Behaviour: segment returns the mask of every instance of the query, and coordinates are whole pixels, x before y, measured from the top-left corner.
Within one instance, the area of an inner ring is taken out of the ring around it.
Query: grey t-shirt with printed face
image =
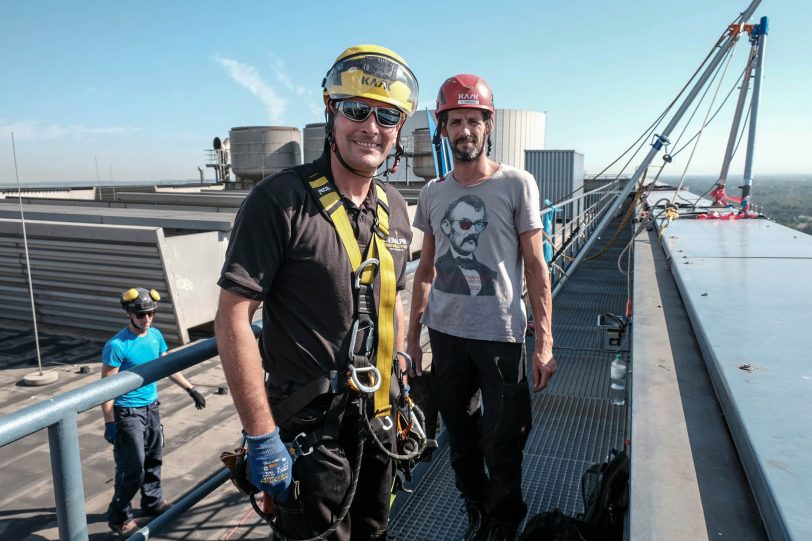
[[[525,307],[521,299],[524,267],[519,242],[519,234],[542,227],[538,188],[533,176],[525,171],[502,164],[491,177],[473,186],[463,186],[454,179],[453,171],[444,179],[434,179],[422,187],[413,225],[418,229],[435,237],[435,277],[422,323],[432,329],[458,337],[507,342],[523,342],[527,323]]]

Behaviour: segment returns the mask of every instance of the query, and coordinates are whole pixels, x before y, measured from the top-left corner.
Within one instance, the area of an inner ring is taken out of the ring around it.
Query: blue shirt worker
[[[133,517],[131,501],[140,489],[141,495],[141,515],[156,516],[167,510],[171,505],[163,496],[160,477],[164,436],[160,420],[157,384],[153,382],[104,403],[102,408],[105,424],[104,438],[114,446],[115,472],[115,492],[107,512],[108,526],[116,534],[126,538],[140,527]],[[120,302],[129,320],[128,324],[105,344],[102,353],[102,379],[150,361],[166,354],[168,348],[161,331],[151,326],[160,296],[154,289],[132,288],[122,293]],[[205,399],[180,372],[168,377],[189,394],[198,410],[206,407]]]

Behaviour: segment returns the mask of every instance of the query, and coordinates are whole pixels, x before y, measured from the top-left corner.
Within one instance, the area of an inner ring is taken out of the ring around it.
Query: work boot
[[[491,519],[489,522],[486,535],[484,536],[483,541],[515,541],[518,525],[513,525],[504,523],[497,520]]]
[[[486,530],[486,516],[483,504],[466,499],[464,504],[467,515],[467,521],[468,523],[464,538],[465,541],[483,541]]]
[[[113,532],[114,536],[126,538],[133,534],[138,528],[138,523],[133,519],[128,520],[123,523],[118,523],[108,522],[108,526]]]
[[[167,501],[168,500],[164,500],[155,506],[142,508],[140,513],[144,516],[150,517],[154,517],[158,516],[162,514],[172,507],[172,504]]]

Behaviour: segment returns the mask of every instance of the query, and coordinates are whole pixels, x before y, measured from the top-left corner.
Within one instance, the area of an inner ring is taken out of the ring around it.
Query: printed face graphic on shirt
[[[469,256],[475,251],[478,244],[479,235],[484,231],[487,226],[485,204],[478,196],[469,195],[460,198],[451,203],[441,223],[441,228],[448,238],[455,251],[459,255]]]
[[[476,195],[467,195],[457,199],[449,205],[440,224],[443,232],[449,239],[450,248],[435,261],[436,277],[434,286],[437,290],[453,294],[472,296],[495,296],[495,286],[496,272],[475,259],[474,254],[479,244],[480,235],[487,229],[487,214],[484,201]]]

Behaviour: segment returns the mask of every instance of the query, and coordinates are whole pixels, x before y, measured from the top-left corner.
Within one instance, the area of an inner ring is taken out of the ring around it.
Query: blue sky
[[[244,1],[238,2],[66,2],[35,1],[0,3],[0,34],[4,48],[0,60],[0,185],[15,182],[10,132],[14,131],[21,182],[62,181],[96,182],[96,161],[102,182],[197,178],[213,136],[226,137],[231,126],[284,125],[300,127],[323,120],[320,83],[335,57],[346,47],[364,42],[385,45],[406,58],[421,83],[421,105],[431,106],[441,81],[454,73],[473,72],[491,81],[497,107],[547,111],[548,117],[546,147],[582,151],[588,172],[598,172],[631,144],[672,99],[726,27],[747,5],[747,0],[607,0],[442,3],[417,0],[374,7],[365,3]],[[812,173],[811,130],[812,37],[805,26],[812,17],[811,0],[764,0],[755,15],[771,17],[754,168],[758,173]],[[717,174],[736,96],[703,135],[688,174]],[[725,95],[744,66],[748,44],[741,40],[719,93]],[[667,172],[680,175],[690,148],[680,155]],[[708,108],[702,106],[686,133],[692,134]],[[732,170],[742,172],[744,142]]]

